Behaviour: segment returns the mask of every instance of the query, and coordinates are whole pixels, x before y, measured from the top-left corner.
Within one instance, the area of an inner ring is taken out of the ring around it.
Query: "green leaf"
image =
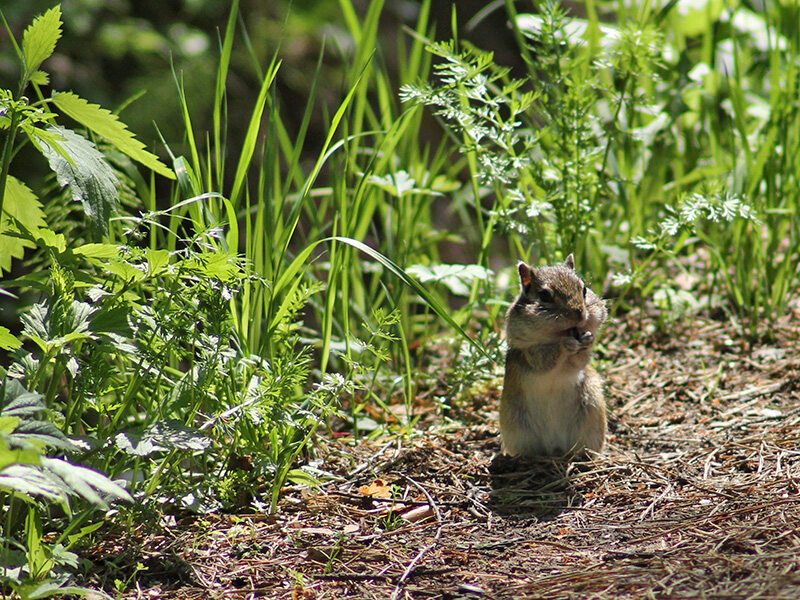
[[[72,464],[64,460],[52,458],[42,457],[41,462],[46,473],[61,480],[63,484],[72,494],[81,496],[85,499],[106,509],[108,504],[101,494],[121,500],[132,501],[131,497],[125,489],[111,480],[104,474],[82,466]]]
[[[25,464],[14,464],[0,471],[0,489],[15,492],[27,496],[42,496],[52,501],[60,503],[66,506],[69,498],[67,491],[63,488],[63,484],[48,477],[36,466]]]
[[[30,248],[34,246],[32,242],[10,234],[19,231],[18,224],[32,232],[36,232],[39,228],[45,226],[44,214],[40,202],[30,189],[23,183],[9,175],[6,182],[5,195],[3,206],[3,214],[0,218],[0,271],[10,271],[12,258],[22,258],[25,248]]]
[[[31,74],[30,78],[30,82],[36,85],[43,86],[48,85],[50,81],[49,74],[43,71],[39,70]]]
[[[53,54],[57,42],[61,36],[61,26],[62,26],[60,5],[57,5],[36,18],[25,31],[23,35],[22,48],[27,76],[31,75],[38,69],[42,62]]]
[[[13,433],[7,436],[8,441],[11,446],[24,448],[39,447],[43,445],[68,451],[75,451],[78,449],[53,423],[46,421],[33,420],[31,421],[22,421]]]
[[[121,432],[115,438],[115,443],[117,447],[130,455],[137,456],[147,456],[156,452],[171,450],[204,451],[210,446],[211,440],[195,429],[188,427],[176,420],[169,420],[154,423],[146,428],[143,433]]]
[[[87,258],[102,259],[119,258],[120,252],[118,245],[103,243],[91,243],[72,250],[73,254],[83,256]]]
[[[15,379],[7,379],[5,383],[0,389],[0,415],[5,417],[9,416],[20,417],[31,415],[46,409],[44,402],[41,395],[36,393],[27,391],[19,381]]]
[[[469,296],[470,292],[469,284],[475,279],[486,280],[491,276],[491,271],[479,265],[441,264],[430,267],[422,265],[413,265],[405,269],[407,273],[417,278],[423,283],[431,281],[441,282],[450,289],[453,294],[463,296]]]
[[[391,173],[383,177],[374,175],[369,178],[368,182],[375,185],[394,196],[399,198],[408,192],[417,192],[421,190],[415,189],[416,181],[405,170],[401,170],[393,174]]]
[[[19,417],[9,416],[0,416],[0,435],[7,435],[13,432],[19,424],[20,420]],[[0,463],[0,469],[3,467],[2,463]]]
[[[128,263],[123,261],[111,260],[103,264],[104,269],[109,273],[115,275],[125,282],[137,282],[142,280],[146,277],[146,273]]]
[[[10,447],[37,450],[45,445],[70,451],[77,450],[76,446],[53,424],[47,421],[36,420],[31,418],[35,414],[46,409],[41,395],[26,390],[19,381],[8,378],[0,388],[0,419],[17,419],[17,423],[12,431],[4,431],[10,422],[5,420],[6,425],[0,428],[5,434],[5,439]]]
[[[20,347],[22,343],[17,337],[11,334],[10,330],[0,325],[0,349],[5,350],[14,350]]]
[[[12,465],[38,465],[40,461],[40,456],[39,452],[33,449],[26,449],[10,448],[1,434],[0,437],[0,472]],[[0,417],[0,422],[7,423],[0,426],[3,430],[10,426],[12,418],[8,418]]]
[[[66,160],[63,155],[51,146],[52,142],[40,144],[41,151],[47,159],[51,168],[56,174],[59,184],[65,187],[69,186],[73,199],[81,203],[86,214],[89,218],[93,229],[103,235],[107,234],[112,209],[116,208],[119,199],[118,182],[116,175],[103,156],[90,141],[68,129],[56,126],[46,130],[61,137],[62,141],[56,142],[63,152],[70,157],[70,161]]]
[[[53,250],[60,254],[64,253],[66,249],[66,239],[64,235],[45,228],[40,228],[36,234],[36,238],[39,245],[41,247]]]
[[[297,485],[303,485],[312,488],[316,488],[320,487],[320,482],[309,473],[298,468],[289,470],[286,475],[286,479]]]
[[[104,599],[105,600],[113,600],[111,596],[100,590],[76,586],[67,585],[62,581],[44,580],[46,581],[26,584],[17,588],[16,591],[27,600],[37,600],[50,597],[64,597],[69,595],[85,597],[94,600]]]
[[[148,266],[148,275],[153,276],[157,275],[164,271],[169,264],[170,256],[168,251],[164,249],[157,250],[147,249],[146,255]]]
[[[52,101],[61,111],[93,132],[103,137],[123,153],[159,174],[171,179],[175,178],[174,172],[167,167],[153,154],[147,151],[143,143],[138,140],[114,114],[96,104],[92,104],[71,92],[59,92],[52,97]]]

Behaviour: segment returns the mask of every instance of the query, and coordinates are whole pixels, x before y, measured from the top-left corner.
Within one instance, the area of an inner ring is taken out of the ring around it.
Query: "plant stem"
[[[11,116],[11,121],[8,132],[3,146],[2,155],[2,167],[0,170],[0,223],[2,223],[2,218],[6,186],[9,173],[11,159],[13,155],[13,148],[17,130],[18,120],[18,113],[14,109]]]

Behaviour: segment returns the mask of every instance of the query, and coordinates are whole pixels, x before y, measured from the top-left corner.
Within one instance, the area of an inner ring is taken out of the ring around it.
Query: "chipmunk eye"
[[[538,295],[540,300],[545,303],[552,303],[554,299],[552,293],[546,289],[542,289],[538,291]]]
[[[587,294],[587,288],[584,284],[582,292],[584,300],[585,299]]]

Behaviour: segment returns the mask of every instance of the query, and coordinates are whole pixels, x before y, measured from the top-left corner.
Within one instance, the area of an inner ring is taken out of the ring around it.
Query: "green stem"
[[[3,146],[2,155],[2,167],[0,170],[0,219],[3,213],[3,209],[6,185],[9,173],[11,159],[13,155],[13,147],[17,131],[18,115],[15,109],[12,113],[10,126]]]

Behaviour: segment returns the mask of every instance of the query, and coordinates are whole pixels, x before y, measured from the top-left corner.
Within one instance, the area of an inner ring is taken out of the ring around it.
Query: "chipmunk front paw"
[[[588,348],[593,344],[594,338],[594,334],[590,331],[580,331],[576,326],[565,331],[563,340],[563,344],[566,350],[572,353],[577,353]]]

